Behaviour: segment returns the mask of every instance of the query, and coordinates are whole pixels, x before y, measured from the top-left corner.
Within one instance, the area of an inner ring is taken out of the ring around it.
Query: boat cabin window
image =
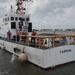
[[[6,17],[5,19],[5,23],[7,21]]]
[[[3,18],[3,22],[9,21],[9,17],[8,17],[4,19]]]
[[[16,16],[15,18],[16,22],[18,19]]]
[[[29,17],[28,18],[27,16],[26,21],[29,21]]]
[[[20,16],[19,18],[20,22],[22,18]]]
[[[14,20],[14,17],[11,17],[11,21]]]
[[[11,22],[11,29],[16,29],[16,22]]]
[[[19,26],[20,24],[21,23],[22,23],[22,27],[23,26],[23,22],[22,22],[20,22],[19,21]]]
[[[3,18],[3,23],[5,21]]]
[[[24,17],[22,20],[23,21],[25,21]]]
[[[9,18],[8,16],[8,20],[9,22]]]
[[[20,21],[25,21],[25,19],[20,17],[19,18]]]

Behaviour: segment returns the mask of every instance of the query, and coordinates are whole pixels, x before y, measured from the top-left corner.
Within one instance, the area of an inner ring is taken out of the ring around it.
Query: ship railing
[[[55,47],[55,41],[58,37],[60,39],[61,38],[72,37],[73,39],[72,45],[73,43],[75,46],[75,34],[54,34],[56,35],[48,36],[37,36],[39,35],[35,36],[32,36],[26,35],[26,43],[25,41],[26,45],[31,46],[29,45],[33,45],[31,42],[30,43],[31,39],[31,38],[35,37],[33,38],[38,39],[37,43],[35,44],[34,45],[36,45],[40,48],[42,47],[43,43],[43,39],[47,38],[52,40],[49,42],[51,42],[51,46],[54,47]],[[22,37],[24,37],[24,35],[19,35],[20,38],[19,43],[22,43]],[[46,47],[49,47],[49,43],[48,46]]]

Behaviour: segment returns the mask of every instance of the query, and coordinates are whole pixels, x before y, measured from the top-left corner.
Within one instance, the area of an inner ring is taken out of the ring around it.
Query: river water
[[[22,63],[17,59],[16,59],[13,61],[11,61],[12,55],[9,53],[3,50],[0,50],[0,75],[74,75],[75,73],[75,62],[69,63],[70,64],[61,65],[51,69],[52,68],[45,69],[45,70],[31,63],[27,62]]]

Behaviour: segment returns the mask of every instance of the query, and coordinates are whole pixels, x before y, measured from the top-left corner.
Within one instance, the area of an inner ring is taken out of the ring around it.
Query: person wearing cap
[[[7,37],[8,41],[11,41],[11,37],[12,33],[11,34],[10,29],[7,33]]]
[[[22,38],[22,39],[24,42],[24,44],[26,40],[26,36],[27,34],[25,30],[23,30],[22,35],[24,35]]]
[[[35,44],[36,38],[34,37],[31,38],[31,43]],[[33,30],[31,35],[34,36],[36,36],[36,32]]]
[[[21,32],[22,31],[22,27],[23,25],[21,21],[19,24],[19,28]]]

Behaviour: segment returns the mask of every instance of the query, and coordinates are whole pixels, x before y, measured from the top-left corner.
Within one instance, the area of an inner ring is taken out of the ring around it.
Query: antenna
[[[13,13],[13,9],[12,4],[10,8],[10,13]]]

